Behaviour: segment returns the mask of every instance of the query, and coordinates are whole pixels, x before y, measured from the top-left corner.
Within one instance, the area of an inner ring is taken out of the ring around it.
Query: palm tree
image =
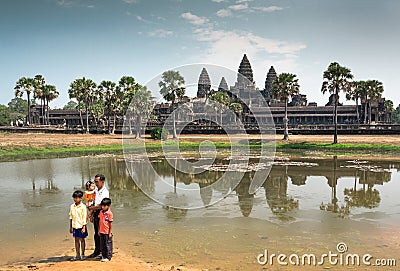
[[[44,102],[43,91],[43,87],[45,84],[45,78],[41,75],[36,75],[34,78],[35,85],[34,86],[34,98],[36,99],[40,99],[41,107],[42,124],[44,124],[45,120],[44,111]]]
[[[120,102],[120,90],[119,86],[115,83],[111,81],[104,81],[106,80],[102,81],[98,87],[98,92],[99,96],[104,102],[105,107],[107,110],[106,109],[107,121],[107,130],[109,134],[111,133],[110,126],[110,117],[112,113],[113,115],[114,121],[112,134],[113,133],[115,132],[116,113],[118,110],[118,105]]]
[[[47,85],[42,86],[42,91],[45,105],[46,111],[45,110],[46,119],[46,123],[47,125],[50,124],[49,119],[49,102],[53,101],[55,99],[59,96],[59,93],[54,85],[50,85],[46,84]]]
[[[149,118],[147,117],[151,114],[153,107],[153,102],[151,94],[150,90],[149,92],[146,87],[143,87],[135,93],[130,103],[132,115],[135,117],[136,129],[136,138],[140,138],[141,134],[140,124],[141,124],[143,118]]]
[[[272,93],[275,98],[279,98],[280,100],[285,102],[285,106],[284,129],[284,135],[283,140],[289,140],[288,127],[288,121],[287,110],[289,97],[291,97],[299,93],[300,85],[299,87],[298,80],[295,74],[285,73],[281,73],[276,78],[273,83]]]
[[[359,101],[365,94],[365,81],[354,81],[352,84],[353,87],[346,93],[346,99],[349,100],[354,100],[356,103],[356,109],[357,119],[357,123],[360,123],[359,108]]]
[[[179,71],[174,71],[170,70],[166,71],[162,74],[162,80],[159,82],[160,92],[164,99],[172,103],[172,110],[174,111],[176,100],[180,101],[183,97],[185,93],[185,87],[182,86],[186,83],[185,82],[184,78],[180,75]],[[176,129],[175,112],[172,112],[173,118],[173,138],[177,138]]]
[[[390,112],[390,114],[386,114],[386,116],[387,116],[385,121],[389,123],[390,122],[391,122],[390,116],[391,116],[395,109],[394,110],[394,106],[393,101],[389,100],[385,100],[384,104],[385,110],[386,112]]]
[[[123,97],[122,98],[122,110],[125,115],[134,95],[143,87],[140,84],[135,81],[134,77],[128,76],[122,76],[119,82],[119,86],[122,92]],[[132,134],[132,118],[133,114],[129,114],[127,121],[128,121],[129,129],[129,133]]]
[[[89,114],[94,118],[94,122],[97,123],[98,123],[101,117],[104,116],[104,103],[102,100],[98,100],[96,101],[90,105],[89,110]]]
[[[23,94],[25,92],[27,96],[28,104],[28,113],[27,120],[30,124],[31,123],[31,119],[30,104],[31,106],[30,94],[33,92],[34,88],[35,82],[33,78],[29,78],[23,77],[16,82],[16,86],[14,88],[16,97],[21,97]]]
[[[94,81],[90,79],[86,79],[84,76],[83,78],[74,80],[70,85],[70,89],[68,90],[70,99],[71,98],[73,98],[77,99],[79,106],[79,111],[81,107],[80,105],[81,103],[84,105],[86,114],[86,133],[89,133],[89,109],[90,105],[94,103],[94,102],[98,97],[97,98],[96,87],[97,87]],[[81,115],[81,121],[83,127],[83,121]]]
[[[328,91],[329,93],[334,94],[335,101],[334,108],[334,124],[335,128],[334,133],[334,139],[333,144],[337,144],[337,110],[339,98],[339,91],[347,92],[351,90],[352,84],[350,80],[353,79],[353,75],[351,74],[351,70],[345,67],[341,66],[336,62],[332,62],[329,66],[327,70],[323,74],[324,79],[321,90],[324,95]]]
[[[230,109],[238,116],[239,120],[243,111],[243,109],[242,104],[234,102],[236,103],[231,103],[229,107],[230,107]],[[235,122],[236,124],[237,120],[235,117]]]
[[[210,101],[212,101],[215,108],[220,114],[220,125],[222,125],[222,115],[225,110],[229,107],[230,101],[229,95],[225,92],[219,91],[210,96]]]
[[[379,100],[382,96],[382,94],[384,90],[382,82],[381,82],[377,80],[369,80],[367,81],[366,82],[366,95],[367,99],[366,100],[368,103],[369,110],[368,111],[368,123],[371,124],[371,113],[372,115],[371,108],[371,102]]]

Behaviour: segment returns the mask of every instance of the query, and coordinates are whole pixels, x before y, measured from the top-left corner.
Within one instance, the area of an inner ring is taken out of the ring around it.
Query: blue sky
[[[242,57],[246,52],[252,65],[257,87],[263,88],[266,74],[270,66],[274,66],[277,72],[291,72],[298,75],[302,93],[307,94],[309,100],[324,104],[329,97],[321,95],[322,73],[333,60],[351,69],[356,79],[377,79],[383,81],[385,89],[384,96],[394,101],[396,107],[400,102],[400,97],[397,93],[400,82],[398,71],[400,40],[400,1],[394,0],[373,1],[369,0],[183,0],[34,0],[2,0],[0,4],[0,104],[6,104],[13,96],[15,82],[22,76],[32,77],[37,74],[42,74],[50,84],[56,85],[62,95],[50,106],[61,107],[68,102],[67,90],[71,81],[82,76],[92,79],[98,83],[102,80],[118,81],[122,75],[133,75],[139,83],[144,84],[163,71],[182,65],[194,63],[209,63],[223,66],[236,71]]]

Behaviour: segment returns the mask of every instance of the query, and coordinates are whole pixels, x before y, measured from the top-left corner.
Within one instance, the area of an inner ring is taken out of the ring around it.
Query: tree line
[[[349,68],[342,66],[338,62],[333,62],[328,66],[327,70],[323,72],[323,81],[321,89],[322,93],[324,94],[328,92],[334,96],[334,111],[333,115],[334,123],[334,138],[333,143],[337,144],[337,109],[339,101],[339,96],[341,92],[343,92],[347,100],[352,100],[356,102],[357,118],[358,123],[360,123],[359,104],[359,100],[365,104],[363,124],[371,124],[371,102],[376,101],[382,98],[382,94],[384,90],[383,83],[377,80],[357,81],[353,81],[354,76]],[[284,101],[285,105],[284,130],[284,140],[289,140],[288,127],[287,106],[289,97],[292,97],[299,94],[300,87],[295,74],[285,73],[280,73],[273,83],[273,95],[277,98],[279,98]],[[385,105],[389,110],[393,111],[393,102],[389,100],[385,101]],[[367,117],[367,111],[368,113],[368,120]]]
[[[118,83],[104,80],[97,84],[92,80],[84,77],[76,79],[69,86],[68,93],[71,100],[64,108],[69,109],[77,109],[80,114],[81,126],[85,128],[86,132],[89,132],[89,115],[97,122],[104,117],[107,121],[107,132],[112,133],[115,129],[116,117],[125,115],[131,103],[130,111],[129,128],[132,132],[132,124],[136,125],[136,136],[140,136],[140,123],[143,118],[150,116],[154,103],[150,91],[140,85],[132,76],[122,76]],[[340,92],[344,93],[347,100],[355,100],[356,106],[358,123],[360,124],[359,101],[365,104],[364,112],[368,112],[369,116],[364,114],[363,124],[371,123],[371,102],[380,99],[384,90],[382,82],[377,80],[353,81],[354,76],[349,69],[333,61],[323,74],[322,93],[332,93],[334,98],[334,123],[335,127],[334,138],[334,143],[337,143],[337,110]],[[14,89],[16,97],[21,97],[25,93],[27,97],[27,122],[31,122],[30,105],[39,98],[44,124],[49,124],[48,104],[58,97],[59,93],[55,86],[47,84],[42,75],[37,75],[33,78],[22,77],[17,81]],[[277,76],[272,85],[273,96],[285,103],[284,132],[284,139],[289,140],[287,109],[289,98],[300,93],[300,88],[296,74],[282,73]],[[178,71],[169,71],[163,73],[159,83],[160,93],[166,101],[171,102],[173,109],[177,102],[181,101],[185,94],[185,81]],[[208,108],[215,110],[216,120],[219,112],[221,121],[223,112],[229,108],[239,116],[243,110],[242,104],[231,100],[227,92],[219,91],[209,95]],[[7,106],[0,106],[0,125],[9,125],[4,122]],[[400,104],[392,116],[392,120],[396,123],[400,123]],[[387,100],[384,105],[393,112],[393,102]],[[173,113],[173,136],[176,137],[175,115]],[[83,121],[83,111],[87,122]]]
[[[147,116],[151,113],[153,106],[153,100],[150,92],[147,88],[142,86],[131,76],[122,76],[118,83],[107,80],[101,81],[98,85],[92,80],[84,77],[74,80],[70,85],[68,90],[69,98],[77,100],[77,108],[80,113],[82,128],[84,123],[82,117],[82,112],[86,112],[86,132],[89,133],[89,114],[93,117],[96,122],[103,116],[107,119],[107,129],[108,133],[115,133],[116,116],[124,116],[130,108],[128,123],[131,131],[131,123],[133,122],[137,124],[136,136],[140,136],[140,129],[138,129],[142,116]],[[113,127],[111,127],[111,118],[113,118]]]
[[[129,124],[136,122],[140,122],[142,116],[149,115],[153,107],[152,93],[135,81],[134,77],[128,76],[122,76],[118,83],[106,80],[104,80],[97,84],[92,80],[84,77],[76,79],[70,83],[68,91],[70,100],[64,109],[74,109],[79,111],[81,125],[88,134],[90,126],[89,117],[90,115],[96,123],[103,117],[107,120],[107,128],[108,134],[115,131],[116,116],[121,116],[126,114],[130,103],[132,103],[131,112],[132,120],[129,120]],[[59,96],[59,92],[54,85],[46,84],[45,78],[41,75],[37,75],[33,78],[23,77],[18,80],[14,88],[15,92],[15,98],[9,104],[9,106],[0,105],[0,125],[9,125],[15,119],[24,118],[28,126],[32,122],[31,105],[36,105],[36,100],[40,100],[41,115],[44,122],[39,124],[50,124],[49,119],[49,103]],[[15,104],[18,104],[18,111],[14,111]],[[20,99],[25,93],[27,100]],[[83,112],[85,112],[86,123],[83,120]],[[140,136],[140,131],[136,131],[136,136]],[[111,116],[113,119],[113,127],[111,127]],[[21,104],[24,104],[24,110],[21,110]],[[27,101],[25,105],[22,101]]]

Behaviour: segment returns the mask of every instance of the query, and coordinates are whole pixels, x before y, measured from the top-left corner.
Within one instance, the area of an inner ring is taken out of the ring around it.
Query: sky
[[[385,89],[384,97],[393,100],[396,107],[400,102],[398,87],[400,83],[399,69],[400,55],[400,1],[395,0],[170,0],[1,0],[0,8],[0,104],[6,104],[13,98],[15,82],[21,77],[32,77],[38,74],[43,75],[48,83],[56,86],[61,96],[49,105],[53,107],[61,107],[69,101],[68,92],[69,85],[73,80],[84,76],[100,83],[103,79],[118,82],[123,75],[130,75],[143,85],[164,71],[183,65],[198,63],[215,64],[236,71],[245,52],[252,65],[256,86],[263,90],[266,74],[272,65],[278,73],[287,72],[296,74],[299,79],[301,93],[306,94],[309,102],[316,102],[320,105],[327,103],[328,95],[321,94],[322,75],[331,62],[335,61],[351,69],[356,80],[376,79],[382,81]],[[190,90],[188,96],[195,96],[195,90]],[[220,82],[211,82],[216,86]]]

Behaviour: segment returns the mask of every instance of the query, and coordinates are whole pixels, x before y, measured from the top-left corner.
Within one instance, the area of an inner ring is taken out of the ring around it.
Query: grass
[[[289,149],[314,150],[347,151],[373,151],[384,152],[388,151],[393,152],[400,152],[400,146],[393,145],[389,144],[373,144],[375,143],[367,144],[360,144],[348,143],[340,144],[322,143],[318,143],[302,142],[300,143],[279,143],[276,145],[277,149]]]
[[[119,144],[113,145],[83,146],[50,146],[45,148],[23,147],[0,148],[0,161],[10,161],[25,160],[45,158],[68,157],[73,157],[87,155],[110,154],[123,154],[123,147]],[[319,151],[331,154],[344,155],[359,153],[369,154],[373,153],[379,155],[396,155],[400,154],[400,146],[388,144],[339,144],[302,142],[298,143],[279,143],[276,144],[276,151],[286,152],[311,151]],[[200,142],[180,142],[179,147],[180,151],[193,151],[199,149]],[[146,143],[146,152],[162,152],[162,144],[159,142]],[[216,142],[214,145],[216,149],[229,149],[232,145],[228,142]],[[143,153],[144,150],[141,144],[127,146],[131,152]],[[177,146],[178,142],[164,142],[164,148],[168,149],[172,149]],[[252,150],[260,150],[261,144],[256,142],[251,142],[248,147]],[[263,143],[264,147],[273,146],[269,143]],[[246,146],[242,144],[235,144],[235,146]]]

